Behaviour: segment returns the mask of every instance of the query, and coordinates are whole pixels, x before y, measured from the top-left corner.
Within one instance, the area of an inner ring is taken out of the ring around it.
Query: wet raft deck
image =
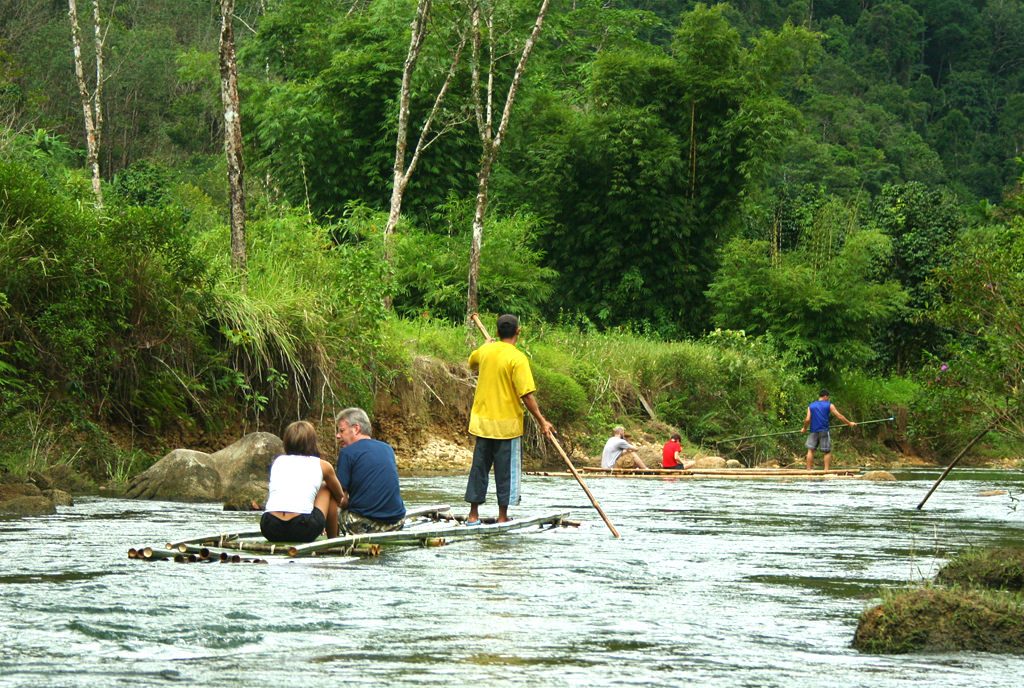
[[[402,531],[349,535],[331,539],[320,539],[310,543],[269,543],[258,530],[202,536],[168,543],[163,547],[131,548],[129,558],[147,560],[173,560],[181,562],[268,563],[268,559],[292,559],[326,555],[354,560],[360,557],[378,556],[384,548],[408,546],[441,546],[457,540],[493,537],[520,530],[578,526],[579,522],[569,521],[567,513],[556,513],[498,523],[493,519],[483,519],[480,526],[465,526],[465,516],[452,514],[448,505],[436,505],[408,511]]]
[[[757,480],[828,480],[857,478],[862,472],[857,469],[816,470],[798,469],[754,468],[674,469],[653,468],[645,469],[609,469],[594,467],[578,467],[579,471],[584,472],[587,478],[623,478],[656,479],[671,478],[694,479],[734,479]],[[545,477],[572,477],[572,473],[556,471],[534,471],[526,475]]]

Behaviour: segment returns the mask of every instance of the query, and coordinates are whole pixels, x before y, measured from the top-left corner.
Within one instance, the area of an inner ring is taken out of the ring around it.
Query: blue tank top
[[[831,404],[830,400],[818,400],[809,404],[809,408],[811,417],[810,432],[824,432],[830,430],[829,421]]]

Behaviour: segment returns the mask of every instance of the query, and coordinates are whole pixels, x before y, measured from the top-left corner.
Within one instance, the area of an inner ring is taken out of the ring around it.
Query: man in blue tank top
[[[813,469],[815,448],[824,452],[823,462],[825,471],[829,471],[832,452],[830,433],[830,416],[834,416],[850,427],[856,426],[855,422],[850,421],[842,415],[830,401],[828,389],[821,389],[818,400],[810,403],[803,423],[802,431],[807,432],[809,427],[810,433],[806,442],[806,468],[809,470]]]

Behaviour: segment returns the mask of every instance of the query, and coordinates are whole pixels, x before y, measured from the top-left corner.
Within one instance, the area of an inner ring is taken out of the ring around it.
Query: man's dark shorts
[[[503,506],[517,506],[520,502],[521,462],[521,437],[509,439],[497,439],[476,437],[473,460],[466,488],[465,501],[471,504],[480,504],[486,501],[490,471],[493,465],[498,505]]]

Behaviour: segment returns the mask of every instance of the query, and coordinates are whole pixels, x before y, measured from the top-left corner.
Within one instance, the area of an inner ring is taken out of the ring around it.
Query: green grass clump
[[[1014,548],[995,548],[991,549],[973,549],[961,554],[946,564],[936,575],[936,581],[948,585],[957,585],[1002,590],[1021,591],[1024,587],[1024,549]]]
[[[1019,594],[956,587],[947,589],[932,587],[892,592],[885,595],[881,604],[862,613],[853,641],[854,648],[864,652],[882,654],[973,651],[1024,654],[1024,601]]]

